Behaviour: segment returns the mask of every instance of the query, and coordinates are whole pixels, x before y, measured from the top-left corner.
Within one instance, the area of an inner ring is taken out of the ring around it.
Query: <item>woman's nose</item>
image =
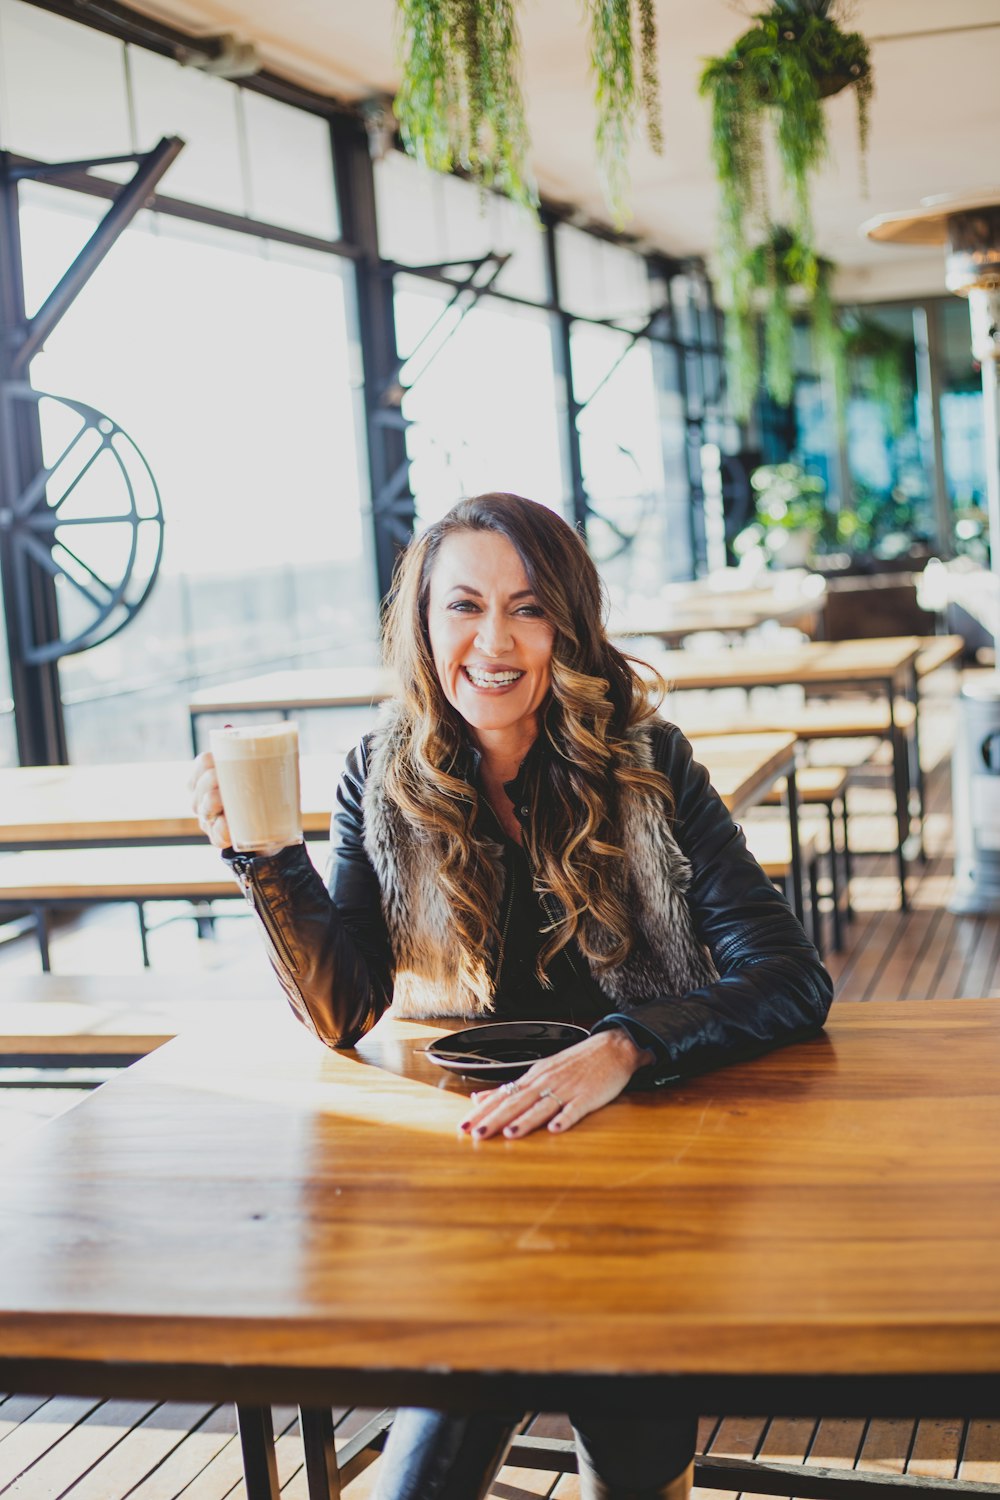
[[[502,615],[490,613],[481,618],[475,641],[476,649],[480,650],[486,655],[495,657],[503,654],[510,649],[512,642],[509,626]]]

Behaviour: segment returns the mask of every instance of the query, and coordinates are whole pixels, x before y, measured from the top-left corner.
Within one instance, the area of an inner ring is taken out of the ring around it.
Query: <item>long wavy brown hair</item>
[[[540,712],[540,731],[550,752],[542,758],[544,769],[529,788],[525,844],[536,888],[552,916],[537,964],[542,983],[550,960],[573,938],[598,970],[620,963],[635,941],[619,818],[624,790],[674,803],[668,780],[639,759],[629,732],[653,718],[665,686],[655,673],[613,647],[606,634],[604,592],[598,572],[580,536],[550,508],[513,494],[491,493],[463,500],[410,544],[400,561],[383,619],[383,653],[401,683],[402,729],[386,772],[385,790],[419,834],[438,847],[441,885],[450,906],[462,953],[463,979],[487,1005],[493,989],[485,956],[499,939],[495,920],[500,904],[500,873],[476,832],[479,794],[460,771],[469,744],[465,722],[444,696],[433,660],[427,625],[430,578],[438,552],[446,537],[462,530],[494,532],[515,547],[533,590],[554,630],[550,693]]]

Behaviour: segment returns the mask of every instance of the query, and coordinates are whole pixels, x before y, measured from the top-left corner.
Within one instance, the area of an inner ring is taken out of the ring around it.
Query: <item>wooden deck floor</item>
[[[0,1496],[16,1500],[239,1500],[245,1496],[234,1408],[227,1406],[11,1396],[0,1398]],[[710,1417],[700,1422],[699,1447],[706,1456],[759,1459],[876,1474],[892,1474],[992,1485],[1000,1484],[1000,1423],[983,1420],[854,1420]],[[576,1475],[506,1466],[490,1491],[494,1500],[525,1500],[549,1495],[558,1500],[579,1500]],[[274,1414],[278,1471],[283,1500],[308,1500],[296,1412],[292,1408],[275,1407]],[[336,1442],[346,1442],[372,1414],[359,1409],[337,1413]],[[540,1416],[529,1429],[532,1436],[567,1437],[572,1435],[564,1417]],[[351,1500],[364,1500],[375,1491],[378,1461],[348,1485]],[[695,1488],[695,1500],[728,1500],[724,1491]]]

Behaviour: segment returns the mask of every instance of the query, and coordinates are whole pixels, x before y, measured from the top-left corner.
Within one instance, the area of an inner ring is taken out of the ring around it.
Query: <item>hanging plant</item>
[[[899,437],[905,428],[907,413],[912,407],[914,381],[912,343],[877,320],[856,312],[848,322],[844,332],[844,342],[849,388],[869,397],[883,410],[892,437]]]
[[[634,34],[632,0],[589,0],[591,27],[591,63],[595,81],[595,100],[597,111],[597,153],[604,194],[616,226],[621,227],[629,217],[628,153],[638,113],[643,112],[649,142],[654,152],[662,153],[663,145],[656,57],[656,24],[653,0],[636,0],[639,39],[637,48]]]
[[[700,92],[712,99],[712,154],[720,189],[719,259],[722,301],[744,318],[753,291],[750,266],[751,243],[767,236],[769,222],[764,165],[764,128],[772,123],[777,152],[791,200],[795,237],[812,254],[811,177],[828,152],[823,101],[851,85],[856,89],[862,168],[866,157],[873,81],[868,45],[859,33],[842,31],[836,19],[841,0],[775,0],[770,9],[754,16],[755,23],[723,57],[708,60],[701,77]]]
[[[394,105],[406,151],[435,170],[448,171],[460,165],[476,180],[534,208],[539,200],[527,163],[529,139],[520,84],[520,42],[513,0],[399,0],[402,82]],[[588,0],[590,23],[590,56],[595,88],[597,154],[603,190],[617,228],[629,217],[628,152],[640,112],[644,116],[649,143],[658,154],[663,148],[656,55],[657,33],[654,0]]]
[[[537,205],[537,192],[527,165],[529,141],[520,82],[520,39],[512,0],[399,0],[401,57],[403,80],[394,105],[406,151],[435,170],[449,171],[458,164],[483,185],[497,188],[515,201],[530,206]]]
[[[776,225],[766,241],[746,252],[740,272],[741,296],[726,314],[728,380],[734,412],[741,421],[748,417],[759,388],[761,376],[760,331],[762,324],[764,351],[763,379],[766,390],[779,405],[790,405],[794,388],[794,312],[800,306],[809,319],[818,359],[831,362],[836,377],[843,364],[843,339],[831,292],[833,263],[817,255],[792,229]]]

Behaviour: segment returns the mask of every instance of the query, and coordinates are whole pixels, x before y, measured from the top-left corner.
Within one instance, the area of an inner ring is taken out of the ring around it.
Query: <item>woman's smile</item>
[[[495,692],[508,690],[522,679],[525,675],[524,671],[507,669],[498,670],[466,665],[462,669],[468,679],[477,690]]]

